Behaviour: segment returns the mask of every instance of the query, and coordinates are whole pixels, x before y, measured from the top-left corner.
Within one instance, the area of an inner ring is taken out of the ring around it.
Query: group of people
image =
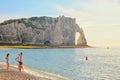
[[[23,53],[21,53],[23,52],[19,53],[17,58],[15,58],[15,61],[19,62],[18,63],[18,68],[19,72],[25,71],[24,70],[22,65],[23,63],[22,58],[23,60],[22,56],[23,58]],[[7,53],[5,58],[6,60],[6,69],[9,70],[10,69],[10,65],[9,61],[10,55],[11,54]]]

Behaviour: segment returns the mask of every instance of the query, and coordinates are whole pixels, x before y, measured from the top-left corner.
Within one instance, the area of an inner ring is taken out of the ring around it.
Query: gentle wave
[[[25,68],[25,72],[39,77],[42,77],[54,80],[69,80],[69,79],[58,74],[55,74],[43,71],[33,69],[28,67],[23,67]]]

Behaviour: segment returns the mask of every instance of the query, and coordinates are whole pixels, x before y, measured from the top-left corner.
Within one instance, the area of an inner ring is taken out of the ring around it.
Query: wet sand
[[[9,71],[5,69],[5,65],[0,65],[0,80],[52,80],[47,78],[42,77],[38,77],[27,73],[25,72],[19,72],[17,69],[17,68],[12,67]]]
[[[40,74],[39,72],[39,76],[37,75],[38,74],[34,75],[30,73],[25,71],[26,72],[19,72],[17,68],[12,66],[10,66],[10,70],[6,70],[6,65],[4,64],[0,64],[0,80],[70,80],[67,78],[63,77],[59,75],[56,75],[51,73],[51,74],[47,72],[42,72],[42,70]]]

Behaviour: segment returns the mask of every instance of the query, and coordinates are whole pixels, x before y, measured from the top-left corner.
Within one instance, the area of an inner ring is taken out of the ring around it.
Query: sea
[[[0,49],[0,63],[3,62],[5,62],[5,55],[8,53],[10,53],[10,64],[12,65],[16,65],[17,67],[17,61],[16,63],[15,59],[21,51],[22,53],[23,51],[23,66],[28,68],[32,71],[32,70],[39,71],[47,72],[52,73],[58,75],[63,76],[69,79],[70,80],[120,80],[120,48],[55,48],[49,49],[49,48],[47,49]],[[89,59],[86,59],[86,55],[87,57]]]

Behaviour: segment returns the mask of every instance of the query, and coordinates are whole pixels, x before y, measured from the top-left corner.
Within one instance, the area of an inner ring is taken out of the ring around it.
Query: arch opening
[[[76,32],[75,37],[75,45],[79,44],[78,43],[78,40],[80,36],[81,36],[79,32]]]

